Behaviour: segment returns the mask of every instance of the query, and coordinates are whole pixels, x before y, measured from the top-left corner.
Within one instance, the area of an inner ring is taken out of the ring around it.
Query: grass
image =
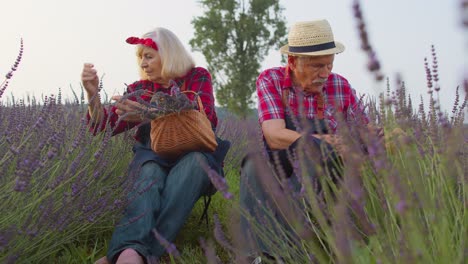
[[[262,219],[251,219],[255,232],[268,240],[272,255],[283,258],[286,263],[465,263],[467,258],[468,192],[466,185],[468,172],[468,128],[465,122],[467,95],[461,94],[458,88],[451,113],[442,112],[439,102],[440,92],[436,51],[431,47],[432,65],[425,59],[427,86],[430,100],[426,106],[422,100],[416,109],[402,81],[379,98],[378,102],[372,100],[365,102],[372,121],[385,129],[385,141],[380,141],[354,125],[340,131],[351,149],[344,163],[344,176],[338,187],[327,180],[328,170],[320,171],[322,186],[330,185],[323,196],[306,184],[301,196],[289,196],[286,188],[272,195],[278,195],[277,205],[281,212],[295,212],[282,216],[290,222],[281,226],[276,215],[269,222]],[[105,255],[115,223],[119,220],[126,203],[125,195],[132,184],[132,178],[127,176],[126,169],[131,159],[132,137],[127,133],[112,138],[109,130],[95,137],[89,133],[84,116],[86,112],[83,94],[73,102],[62,102],[61,94],[41,99],[29,98],[0,103],[0,178],[0,263],[91,263]],[[218,192],[213,196],[208,215],[210,224],[198,223],[204,207],[203,200],[199,201],[175,241],[181,256],[176,259],[167,255],[161,259],[166,263],[239,263],[243,260],[238,246],[251,241],[236,230],[240,215],[249,216],[239,209],[239,175],[240,161],[248,149],[258,146],[258,125],[256,120],[240,120],[224,113],[218,128],[219,135],[231,141],[232,147],[225,162],[227,183],[234,198],[228,201]],[[361,43],[369,57],[370,71],[378,81],[383,78],[364,26],[359,1],[355,1],[353,7],[355,18],[360,24]],[[21,59],[23,48],[21,41],[20,53],[14,65],[0,86],[0,98],[4,92]],[[260,177],[264,180],[274,182],[274,175],[264,171]],[[264,215],[273,215],[272,209],[266,206],[259,208]],[[304,152],[306,158],[298,161],[300,167],[313,158]],[[222,224],[218,229],[214,222],[215,214]],[[205,252],[200,245],[200,237],[206,241]],[[363,154],[362,143],[369,152]],[[332,199],[329,193],[333,190],[336,196]],[[291,211],[299,202],[300,209]],[[220,233],[226,237],[226,241],[220,238]]]
[[[212,195],[212,200],[208,212],[209,222],[208,226],[203,218],[201,223],[200,218],[204,209],[203,197],[198,201],[186,223],[174,243],[180,252],[182,257],[176,263],[188,263],[199,264],[206,263],[203,251],[199,244],[199,240],[202,236],[205,240],[214,239],[213,234],[214,224],[212,218],[214,214],[218,215],[222,223],[228,223],[230,211],[229,209],[236,205],[236,200],[227,200],[219,193]],[[107,246],[112,234],[112,226],[108,226],[107,231],[98,236],[91,234],[83,235],[67,244],[61,246],[57,253],[50,256],[43,263],[67,263],[72,264],[93,263],[106,254]],[[234,197],[238,198],[239,188],[239,176],[238,172],[232,171],[226,178]],[[229,259],[226,253],[220,254],[220,258],[226,262]],[[169,255],[162,257],[162,262],[170,263]],[[217,250],[223,250],[219,246]]]

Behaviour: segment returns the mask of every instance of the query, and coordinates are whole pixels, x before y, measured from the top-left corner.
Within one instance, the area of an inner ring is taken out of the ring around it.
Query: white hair
[[[141,38],[150,38],[157,44],[162,66],[161,75],[164,79],[171,79],[184,76],[187,72],[195,66],[195,62],[189,52],[185,48],[177,36],[169,30],[161,27],[157,27],[151,31],[144,34]],[[140,55],[143,47],[138,44],[137,51],[137,55]],[[140,69],[140,78],[147,78],[142,69]],[[140,65],[142,57],[138,56],[138,64]]]

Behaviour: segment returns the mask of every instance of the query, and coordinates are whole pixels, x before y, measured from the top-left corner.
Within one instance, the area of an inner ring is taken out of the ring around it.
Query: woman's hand
[[[81,76],[82,83],[86,92],[87,92],[88,98],[89,99],[95,97],[98,92],[99,86],[99,79],[97,75],[97,71],[94,69],[94,65],[90,63],[84,63],[84,65]]]
[[[88,106],[88,111],[94,123],[100,124],[102,121],[103,116],[104,118],[104,113],[101,104],[98,92],[99,92],[99,79],[97,75],[97,71],[94,69],[94,65],[90,63],[85,63],[82,72],[81,77],[82,83],[84,87],[87,94],[87,98],[89,103]]]
[[[114,95],[116,96],[112,96],[112,100],[116,100],[115,107],[117,108],[116,113],[124,120],[128,122],[139,122],[143,121],[142,119],[142,115],[145,110],[146,106],[143,105],[137,102],[127,99],[121,99],[124,97],[120,95]]]

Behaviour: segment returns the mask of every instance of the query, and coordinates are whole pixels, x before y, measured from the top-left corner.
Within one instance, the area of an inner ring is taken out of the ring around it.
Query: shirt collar
[[[164,87],[164,86],[158,83],[150,81],[151,80],[140,80],[144,83],[148,85],[152,85],[154,88],[155,89],[166,89],[169,87]],[[178,77],[173,79],[179,87],[181,87],[190,72],[185,75],[186,76],[180,77]]]

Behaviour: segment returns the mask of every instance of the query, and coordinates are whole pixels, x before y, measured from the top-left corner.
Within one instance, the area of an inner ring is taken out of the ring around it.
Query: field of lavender
[[[345,139],[348,151],[342,163],[343,179],[337,184],[329,181],[330,171],[319,171],[324,192],[318,193],[306,180],[300,193],[292,193],[286,188],[270,195],[278,198],[278,207],[288,221],[287,227],[279,225],[275,218],[251,220],[255,231],[269,242],[270,255],[283,262],[265,260],[269,263],[465,263],[468,258],[468,189],[468,128],[464,121],[467,110],[468,80],[458,90],[450,112],[443,112],[439,102],[441,89],[438,83],[438,66],[435,48],[425,64],[429,102],[420,101],[417,105],[407,93],[404,81],[398,81],[377,99],[364,98],[371,121],[385,130],[384,139],[376,137],[360,126],[347,123],[340,124],[339,135]],[[116,136],[109,129],[95,136],[90,133],[86,118],[87,107],[83,95],[76,95],[74,100],[64,100],[60,94],[41,98],[4,99],[3,95],[21,60],[23,47],[21,42],[20,54],[0,88],[0,263],[92,263],[104,255],[113,229],[128,201],[126,195],[132,186],[133,180],[126,171],[132,156],[132,131]],[[208,213],[209,225],[199,221],[203,208],[203,199],[200,200],[167,256],[163,257],[162,262],[173,263],[248,263],[240,247],[253,242],[247,237],[243,237],[238,230],[239,215],[245,214],[238,205],[240,161],[247,151],[261,149],[261,140],[256,119],[241,120],[228,114],[221,116],[217,134],[221,137],[230,140],[232,145],[225,162],[226,182],[217,183],[219,190],[214,196]],[[369,54],[369,69],[379,81],[382,77],[372,47],[364,41],[363,46]],[[264,171],[261,175],[262,181],[272,182],[274,176]],[[303,161],[313,158],[304,153],[298,167],[305,166]],[[266,206],[262,212],[267,216],[272,216],[272,211]],[[361,35],[367,39],[364,27],[360,27]],[[302,169],[300,177],[307,178],[306,170]],[[360,11],[356,8],[356,15],[359,20]]]
[[[422,101],[416,112],[402,82],[396,89],[390,89],[377,101],[367,102],[371,119],[385,128],[385,142],[366,135],[357,143],[355,135],[363,132],[351,127],[341,132],[349,140],[350,154],[345,161],[344,179],[339,186],[330,186],[337,194],[336,202],[323,204],[317,194],[307,188],[301,198],[308,205],[297,219],[306,212],[306,222],[301,222],[302,235],[292,238],[285,232],[273,232],[271,226],[258,222],[257,230],[270,239],[273,254],[279,256],[287,263],[347,263],[351,260],[357,263],[462,263],[466,258],[466,238],[468,222],[466,178],[468,174],[467,131],[463,122],[468,99],[457,93],[451,113],[442,113],[438,104],[439,88],[432,78],[438,68],[426,62],[431,98],[427,112]],[[127,201],[125,196],[132,184],[132,179],[127,176],[126,167],[131,159],[133,139],[130,132],[112,138],[110,129],[94,137],[90,132],[85,117],[87,107],[77,95],[73,102],[64,102],[60,95],[55,96],[15,100],[0,104],[0,144],[3,150],[0,156],[1,215],[0,220],[0,263],[91,263],[104,254],[112,231]],[[225,114],[220,123],[218,134],[234,143],[225,163],[228,189],[216,194],[209,211],[210,225],[198,222],[204,203],[199,203],[175,244],[179,250],[165,259],[179,263],[194,263],[243,262],[238,246],[245,238],[237,237],[236,223],[241,212],[237,204],[240,160],[249,147],[260,147],[256,120],[241,120]],[[14,71],[11,71],[2,85],[3,93]],[[363,155],[357,147],[365,143],[368,153]],[[234,199],[228,200],[226,192],[233,194]]]
[[[126,170],[132,156],[131,147],[134,139],[128,134],[110,137],[110,130],[94,137],[88,131],[85,115],[87,109],[85,105],[78,103],[62,103],[60,97],[50,96],[40,103],[33,99],[26,101],[20,100],[10,105],[1,105],[0,110],[2,136],[0,142],[2,146],[0,184],[2,192],[1,198],[0,237],[0,263],[90,263],[105,254],[105,246],[126,202],[125,194],[132,185],[132,179],[128,178]],[[186,225],[192,234],[183,231],[181,240],[193,240],[187,244],[197,244],[198,236],[209,235],[210,231],[204,222],[199,223],[197,219],[201,216],[202,202],[194,211],[194,220]],[[226,170],[227,175],[234,175],[239,164],[240,151],[243,146],[241,143],[232,149],[227,159]],[[245,140],[245,130],[234,130],[227,126],[228,122],[221,122],[219,132],[226,138]],[[220,210],[228,204],[216,195],[209,212]]]
[[[13,98],[0,102],[0,144],[2,151],[0,155],[0,165],[1,213],[0,220],[0,263],[91,263],[105,255],[107,243],[127,201],[126,195],[133,182],[127,173],[127,167],[132,157],[132,146],[134,142],[131,131],[115,137],[111,136],[111,129],[93,137],[86,120],[87,107],[84,102],[84,96],[75,96],[74,101],[63,101],[60,94],[41,98],[25,98],[17,100]],[[226,161],[225,171],[229,178],[234,177],[238,169],[242,150],[245,146],[246,131],[235,117],[220,121],[218,132],[222,137],[240,141],[231,150]],[[200,262],[203,255],[198,245],[198,237],[209,236],[213,221],[208,225],[198,220],[202,213],[203,205],[201,201],[194,210],[193,217],[186,226],[179,239],[186,249],[182,251],[182,256],[189,255],[188,259],[192,260],[194,252],[198,252]],[[230,201],[225,201],[222,195],[215,195],[210,207],[210,211],[220,211],[219,219],[223,220],[227,217],[221,211]],[[21,48],[17,59],[0,88],[0,99],[6,89],[21,60],[23,49],[21,42]],[[239,179],[233,178],[233,185]]]

